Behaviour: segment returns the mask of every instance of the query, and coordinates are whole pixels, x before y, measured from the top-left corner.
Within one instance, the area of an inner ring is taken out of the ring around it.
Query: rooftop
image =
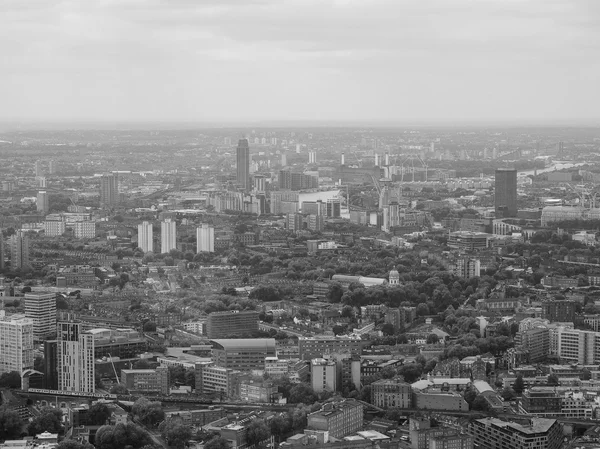
[[[494,426],[509,430],[527,434],[545,433],[556,423],[556,419],[536,418],[529,418],[526,420],[528,424],[523,424],[515,422],[504,421],[500,419],[488,417],[486,418],[475,420],[478,422],[487,426]]]
[[[264,348],[273,348],[274,350],[276,344],[275,339],[271,338],[257,338],[255,339],[215,339],[210,341],[213,345],[213,347],[217,346],[218,349],[243,348],[251,349]],[[218,348],[219,345],[222,348]]]

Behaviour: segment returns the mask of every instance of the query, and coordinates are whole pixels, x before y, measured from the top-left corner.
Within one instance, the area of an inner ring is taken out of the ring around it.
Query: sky
[[[600,125],[600,0],[64,0],[1,0],[0,5],[0,121],[132,121],[189,122],[278,121],[426,123],[447,122],[482,122],[589,123]]]

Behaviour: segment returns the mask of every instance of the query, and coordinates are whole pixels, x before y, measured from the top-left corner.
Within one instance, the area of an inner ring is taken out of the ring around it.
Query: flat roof
[[[264,347],[270,347],[275,348],[276,343],[274,338],[260,338],[256,339],[218,339],[210,340],[211,343],[221,346],[223,349],[236,348],[252,348],[252,349]]]

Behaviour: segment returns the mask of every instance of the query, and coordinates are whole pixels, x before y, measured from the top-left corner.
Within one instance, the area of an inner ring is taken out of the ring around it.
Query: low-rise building
[[[252,380],[242,380],[239,385],[239,396],[241,400],[256,403],[269,403],[273,402],[277,395],[278,387],[271,382],[264,381],[260,382]]]
[[[160,366],[155,369],[121,369],[121,384],[125,386],[130,392],[151,393],[169,394],[169,369],[165,366]]]
[[[308,428],[314,430],[327,431],[331,437],[340,438],[359,430],[363,427],[363,406],[360,402],[352,400],[345,400],[337,402],[330,402],[323,405],[322,409],[308,415]]]
[[[416,391],[413,395],[413,403],[415,408],[426,410],[443,410],[468,411],[469,407],[466,401],[460,394],[453,392],[431,391]]]
[[[399,379],[381,379],[371,384],[372,405],[383,408],[402,408],[407,409],[412,407],[412,390],[410,384],[407,383]]]

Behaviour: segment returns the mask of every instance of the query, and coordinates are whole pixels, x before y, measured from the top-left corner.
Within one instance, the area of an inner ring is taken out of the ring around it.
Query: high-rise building
[[[46,177],[42,176],[38,177],[36,177],[36,186],[39,188],[46,188],[47,186],[47,181]]]
[[[233,335],[240,335],[249,334],[258,331],[258,312],[252,311],[226,311],[224,312],[214,312],[209,314],[206,322],[207,334],[208,338],[212,339],[217,338],[226,338]]]
[[[58,340],[45,340],[43,345],[44,351],[44,388],[54,390],[58,390],[58,374],[57,370],[58,360]]]
[[[44,223],[44,230],[45,236],[49,237],[53,237],[60,236],[64,234],[66,230],[66,225],[65,221],[61,219],[62,220],[46,220]]]
[[[50,160],[49,163],[49,174],[51,174],[51,175],[56,173],[57,166],[56,161],[52,160]]]
[[[476,258],[464,257],[459,257],[456,261],[455,267],[454,271],[457,276],[465,278],[478,277],[480,276],[481,265],[480,260]]]
[[[552,322],[573,322],[575,318],[576,308],[576,302],[569,300],[562,300],[560,301],[546,301],[542,303],[542,319],[546,319]]]
[[[11,257],[11,263],[12,269],[21,268],[19,269],[29,268],[29,244],[30,244],[28,235],[24,232],[19,230],[15,234],[10,237]]]
[[[0,228],[0,270],[3,270],[5,267],[5,259],[6,255],[5,244],[2,233],[2,231]]]
[[[264,193],[266,189],[266,180],[265,176],[261,175],[255,175],[254,178],[254,190],[258,193]]]
[[[49,202],[48,193],[45,191],[38,191],[37,196],[36,203],[36,207],[37,211],[44,215],[46,215],[49,211]]]
[[[203,222],[202,226],[197,228],[197,253],[206,252],[214,252],[214,241],[215,243],[214,227]]]
[[[313,390],[318,393],[325,391],[335,392],[338,388],[338,383],[337,366],[335,361],[321,358],[311,359],[311,378]]]
[[[317,232],[322,232],[324,228],[324,224],[323,215],[308,215],[307,220],[307,228],[312,231]]]
[[[61,391],[86,392],[95,392],[94,335],[91,333],[83,331],[81,323],[67,322],[59,322],[57,328],[58,345],[57,356],[58,388]]]
[[[33,338],[33,320],[22,314],[17,314],[7,317],[4,310],[0,310],[0,374],[16,371],[20,374],[26,369],[33,368],[34,362],[33,351],[34,353]]]
[[[85,239],[87,238],[92,239],[96,237],[96,222],[92,221],[81,221],[74,223],[73,227],[74,233],[74,237],[80,239]]]
[[[148,252],[152,252],[154,250],[153,241],[153,230],[152,223],[147,221],[143,221],[138,227],[138,246],[144,253]]]
[[[516,217],[517,213],[517,169],[510,169],[502,168],[495,171],[495,207],[496,217],[500,218],[507,217]]]
[[[42,161],[38,161],[40,160],[36,161],[34,167],[35,175],[36,177],[40,177],[44,174],[42,166]]]
[[[119,186],[118,175],[115,173],[111,173],[109,174],[105,174],[101,177],[100,182],[100,203],[102,207],[110,207],[115,205],[119,203]]]
[[[171,219],[166,219],[161,222],[161,253],[168,253],[173,249],[177,249],[176,238],[176,222]]]
[[[303,227],[303,215],[296,213],[291,213],[286,216],[287,227],[288,231],[292,232],[297,233],[301,231]]]
[[[33,328],[34,338],[39,339],[43,339],[48,336],[53,335],[56,331],[56,293],[51,293],[34,292],[25,294],[25,316],[33,320]]]
[[[327,199],[327,217],[334,218],[339,218],[341,215],[341,200],[338,198],[331,198]]]
[[[237,146],[236,155],[236,175],[237,184],[245,191],[250,190],[250,153],[249,144],[247,139],[240,139]]]

